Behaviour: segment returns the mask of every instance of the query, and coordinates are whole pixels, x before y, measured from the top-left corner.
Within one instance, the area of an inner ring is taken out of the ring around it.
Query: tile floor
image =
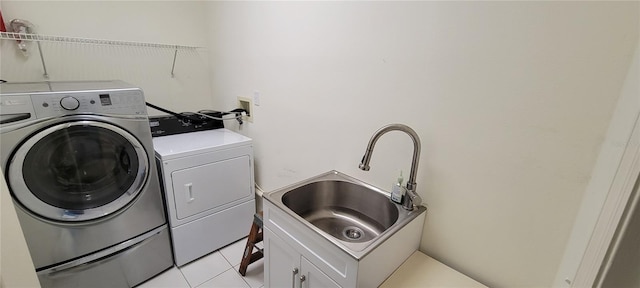
[[[217,287],[224,288],[228,287],[233,288],[258,288],[263,287],[263,258],[249,265],[247,269],[246,276],[241,276],[238,272],[238,270],[244,248],[246,244],[246,237],[236,242],[185,265],[179,268],[175,266],[138,286],[140,288],[154,288],[158,287],[185,288],[200,288]],[[256,244],[262,248],[261,243]]]

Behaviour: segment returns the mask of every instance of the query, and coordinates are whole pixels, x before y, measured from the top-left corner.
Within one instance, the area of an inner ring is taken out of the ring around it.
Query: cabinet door
[[[301,256],[301,268],[302,274],[306,278],[302,279],[302,278],[299,279],[301,288],[319,288],[336,287],[340,287],[337,283],[319,269],[305,258]]]
[[[299,266],[301,255],[298,253],[283,240],[267,228],[264,228],[264,248],[265,256],[264,261],[265,267],[264,276],[264,287],[285,288],[297,288],[298,286],[293,283],[298,283],[300,275]]]

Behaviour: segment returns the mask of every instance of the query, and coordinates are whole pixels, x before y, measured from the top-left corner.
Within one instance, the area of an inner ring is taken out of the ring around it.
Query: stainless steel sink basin
[[[357,259],[364,256],[427,209],[420,205],[412,211],[404,210],[401,205],[395,204],[389,200],[389,192],[380,189],[336,171],[331,171],[264,195],[264,198],[317,233]]]
[[[363,186],[348,182],[333,180],[325,180],[304,185],[287,192],[282,197],[282,203],[289,209],[321,230],[342,241],[355,242],[364,242],[372,240],[394,224],[398,218],[399,213],[397,207],[384,194],[375,192]]]

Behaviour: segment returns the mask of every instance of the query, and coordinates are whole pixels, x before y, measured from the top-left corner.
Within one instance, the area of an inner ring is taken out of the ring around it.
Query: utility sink
[[[349,254],[358,259],[364,256],[426,210],[422,205],[411,211],[404,210],[401,205],[390,201],[388,192],[336,171],[331,171],[265,195],[265,199],[279,208]]]
[[[348,182],[333,180],[325,180],[307,184],[287,192],[282,197],[283,204],[299,216],[318,228],[341,241],[354,242],[365,242],[374,239],[390,227],[397,221],[399,214],[397,207],[384,194],[373,191],[363,186]]]

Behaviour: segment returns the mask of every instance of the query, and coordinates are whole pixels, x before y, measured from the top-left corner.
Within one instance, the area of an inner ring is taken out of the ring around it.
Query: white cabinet
[[[301,255],[301,267],[300,286],[310,288],[318,288],[323,287],[327,288],[336,287],[336,288],[340,287],[337,283],[319,269],[305,258]]]
[[[355,258],[276,206],[267,199],[263,204],[265,259],[265,287],[279,288],[284,287],[302,288],[323,287],[377,287],[418,248],[420,240],[425,217],[425,212],[414,219],[369,253],[359,259]]]
[[[273,234],[268,228],[264,228],[264,233],[265,271],[264,275],[265,287],[296,287],[298,286],[293,284],[296,283],[296,279],[299,275],[300,259],[301,255],[288,245],[281,239]]]
[[[341,287],[323,272],[279,237],[267,228],[265,228],[265,236],[264,240],[265,250],[265,258],[268,262],[265,266],[265,287],[290,287],[294,288],[303,287],[309,288],[322,287]]]

